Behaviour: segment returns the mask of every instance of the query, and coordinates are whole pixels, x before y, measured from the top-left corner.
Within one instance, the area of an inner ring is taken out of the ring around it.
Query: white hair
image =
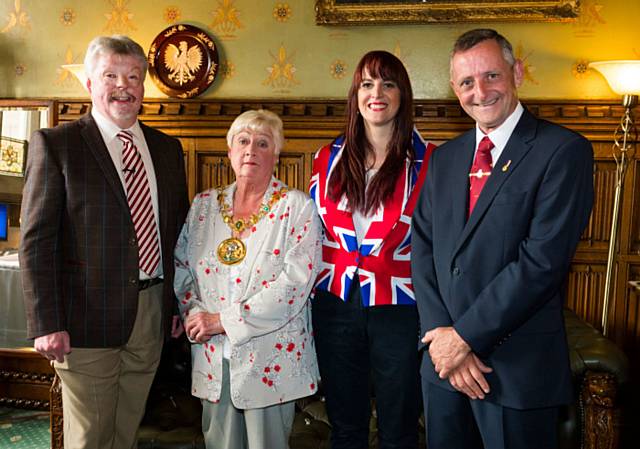
[[[284,143],[283,126],[282,121],[278,115],[268,110],[261,109],[259,110],[249,110],[242,113],[233,121],[227,133],[227,145],[231,148],[234,136],[240,132],[247,129],[251,131],[260,131],[270,134],[274,141],[275,147],[275,154],[278,155],[283,147]]]

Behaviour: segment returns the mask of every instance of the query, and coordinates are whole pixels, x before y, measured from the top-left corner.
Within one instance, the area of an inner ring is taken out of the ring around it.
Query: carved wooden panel
[[[196,157],[197,162],[196,169],[197,182],[196,187],[196,192],[201,192],[208,189],[231,184],[235,178],[226,152],[197,152]]]
[[[307,180],[305,179],[304,154],[281,153],[278,164],[276,165],[275,176],[290,187],[305,191],[306,189]]]
[[[566,305],[578,315],[597,328],[601,328],[601,320],[602,308],[601,299],[604,293],[606,262],[601,263],[591,263],[589,264],[577,263],[572,264],[566,280],[566,296],[565,301]]]
[[[196,168],[197,178],[196,192],[200,192],[207,189],[227,185],[233,182],[235,177],[229,161],[226,152],[213,151],[209,152],[199,151],[196,155],[197,164]],[[305,167],[304,154],[289,154],[282,153],[275,170],[275,176],[291,187],[302,190],[306,190]]]
[[[194,177],[189,176],[190,198],[196,193],[204,190],[233,182],[234,176],[227,157],[227,144],[225,138],[217,138],[204,137],[200,138],[181,138],[189,162],[188,169],[194,173]],[[275,171],[275,175],[289,186],[304,191],[308,190],[308,181],[311,175],[311,167],[314,153],[322,145],[328,143],[331,139],[311,139],[304,137],[287,137],[277,165]]]
[[[585,449],[614,449],[618,448],[620,418],[615,407],[616,401],[617,386],[614,374],[596,373],[588,371],[585,376],[581,393],[581,399],[584,409],[583,423],[584,439],[580,445]]]
[[[51,449],[63,449],[64,445],[63,438],[63,416],[62,393],[62,386],[60,378],[56,374],[50,389],[50,417],[51,439]]]
[[[583,234],[580,245],[581,249],[584,245],[588,245],[589,249],[600,251],[606,253],[608,245],[610,234],[613,203],[613,197],[615,186],[615,162],[607,160],[596,160],[594,166],[594,189],[595,193],[592,214],[587,228]]]

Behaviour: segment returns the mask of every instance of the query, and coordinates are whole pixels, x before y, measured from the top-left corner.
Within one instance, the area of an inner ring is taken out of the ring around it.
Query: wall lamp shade
[[[588,65],[600,72],[605,78],[614,92],[620,95],[640,95],[640,60],[612,60],[610,61],[593,62]]]
[[[72,73],[81,84],[85,90],[87,89],[86,84],[88,78],[85,72],[84,64],[65,64],[60,67]]]

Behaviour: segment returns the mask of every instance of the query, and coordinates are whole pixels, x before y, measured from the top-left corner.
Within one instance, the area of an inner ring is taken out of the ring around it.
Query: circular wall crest
[[[148,54],[149,72],[152,79],[159,89],[170,97],[185,98],[190,98],[198,96],[212,84],[216,76],[218,68],[218,52],[211,36],[203,30],[191,25],[178,24],[167,28],[157,35],[150,47]]]

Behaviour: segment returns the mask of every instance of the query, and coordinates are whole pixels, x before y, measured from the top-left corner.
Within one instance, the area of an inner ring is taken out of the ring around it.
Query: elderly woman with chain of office
[[[196,195],[175,250],[176,268],[175,289],[187,335],[192,343],[192,394],[203,401],[203,431],[207,449],[286,448],[294,416],[294,400],[315,393],[317,389],[318,373],[315,350],[311,333],[309,295],[316,275],[320,252],[321,228],[313,202],[302,192],[289,188],[272,174],[284,141],[281,119],[271,111],[246,111],[235,119],[227,134],[228,155],[237,180],[225,188],[209,190]]]

